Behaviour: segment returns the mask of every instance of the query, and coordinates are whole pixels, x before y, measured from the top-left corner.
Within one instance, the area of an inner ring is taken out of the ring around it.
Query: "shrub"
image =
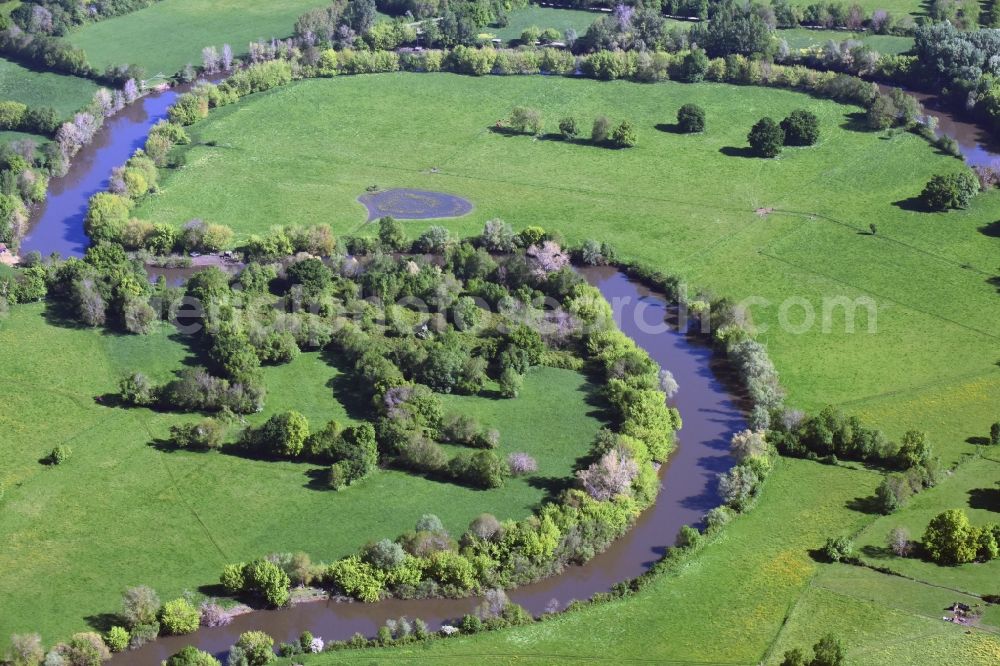
[[[159,636],[160,628],[158,622],[139,624],[131,628],[130,634],[129,649],[136,649],[154,640]]]
[[[522,133],[536,135],[541,133],[543,126],[542,114],[539,110],[531,107],[518,106],[513,109],[508,120],[510,127]]]
[[[638,475],[639,471],[637,463],[624,451],[617,449],[613,449],[602,456],[600,460],[592,464],[586,469],[577,472],[577,477],[582,488],[593,498],[600,501],[610,500],[620,495],[629,494],[632,483]]]
[[[679,130],[684,133],[699,133],[704,131],[705,127],[705,110],[696,104],[685,104],[677,111],[677,121]]]
[[[515,452],[510,454],[507,459],[509,469],[512,476],[519,476],[537,471],[538,467],[537,463],[533,457],[526,453],[522,452]]]
[[[197,630],[200,624],[201,613],[199,609],[186,599],[180,598],[165,603],[160,612],[160,623],[163,630],[170,634],[179,635],[192,633]]]
[[[209,653],[201,651],[193,646],[187,646],[173,655],[164,662],[165,666],[221,666],[219,661]]]
[[[290,580],[286,572],[273,563],[265,559],[260,559],[248,564],[244,570],[244,590],[261,598],[271,605],[277,607],[287,605],[289,598]]]
[[[121,652],[128,648],[130,637],[128,630],[120,626],[114,626],[105,634],[105,642],[112,652]]]
[[[122,602],[122,611],[121,615],[130,629],[138,625],[147,625],[155,622],[161,605],[159,597],[153,589],[147,586],[138,586],[129,588],[123,593]]]
[[[965,169],[957,173],[933,176],[925,187],[920,196],[925,206],[931,210],[938,211],[966,208],[975,194],[979,191],[979,181],[972,171]]]
[[[40,666],[45,655],[40,635],[36,633],[30,634],[15,634],[11,636],[7,662],[11,666]]]
[[[511,399],[518,396],[522,387],[523,381],[523,377],[512,368],[505,368],[502,372],[498,382],[500,388],[500,392],[503,397]]]
[[[606,116],[601,116],[596,118],[593,124],[591,134],[591,141],[596,144],[602,144],[608,140],[611,129],[611,122]]]
[[[615,146],[619,148],[623,148],[634,147],[637,142],[637,134],[634,126],[629,120],[625,120],[615,128],[611,138]]]
[[[889,548],[896,556],[903,557],[907,557],[910,553],[912,549],[912,544],[909,531],[906,528],[898,527],[890,531],[887,538],[887,544]]]
[[[703,50],[695,48],[684,56],[681,67],[681,79],[690,83],[696,83],[703,80],[709,67],[709,59]]]
[[[880,512],[888,515],[905,506],[913,492],[909,479],[905,475],[898,473],[891,473],[885,477],[875,491],[876,505]]]
[[[565,117],[559,121],[559,130],[564,140],[568,141],[573,139],[578,135],[579,131],[575,118],[571,117]]]
[[[781,148],[784,142],[784,132],[774,120],[768,117],[764,117],[754,125],[747,137],[752,153],[758,157],[769,158],[775,157],[781,152]]]
[[[67,445],[58,445],[51,451],[46,459],[47,463],[51,465],[59,465],[67,461],[72,456],[72,449]]]
[[[383,539],[365,547],[362,553],[362,559],[376,567],[385,570],[393,569],[401,565],[405,560],[406,554],[402,546],[388,539]]]
[[[247,666],[264,666],[274,660],[275,656],[273,650],[274,640],[264,632],[260,631],[251,631],[241,634],[235,646],[241,650],[246,660]]]
[[[448,246],[450,239],[450,234],[447,228],[439,226],[432,226],[422,233],[415,243],[415,249],[420,252],[431,253],[442,253]]]
[[[82,632],[74,635],[62,652],[70,666],[98,666],[102,662],[110,659],[111,654],[100,635],[92,632]]]
[[[213,418],[206,418],[196,423],[176,425],[170,428],[170,439],[177,448],[209,449],[217,449],[222,443],[226,429],[222,422]]]
[[[854,548],[853,542],[848,537],[837,537],[828,539],[823,548],[824,555],[832,562],[839,562],[853,556]]]
[[[810,111],[798,109],[781,121],[780,126],[784,133],[784,144],[791,146],[805,146],[814,145],[819,139],[819,122],[817,116]]]
[[[390,216],[386,216],[379,219],[379,228],[378,232],[379,240],[384,249],[391,252],[399,252],[408,248],[408,243],[405,231],[401,223]]]

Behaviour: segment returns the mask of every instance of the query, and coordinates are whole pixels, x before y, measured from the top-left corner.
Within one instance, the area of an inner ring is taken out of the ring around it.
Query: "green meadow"
[[[189,63],[200,64],[202,47],[213,45],[220,49],[224,43],[229,43],[237,55],[246,53],[250,41],[275,38],[283,39],[291,35],[296,19],[306,11],[326,5],[322,0],[285,0],[278,2],[263,0],[161,0],[147,8],[107,20],[86,25],[72,33],[69,39],[74,45],[84,49],[91,64],[101,70],[110,65],[133,63],[144,67],[148,78],[160,73],[170,77]]]
[[[341,493],[324,490],[313,480],[320,468],[307,464],[251,460],[223,453],[177,451],[162,447],[170,425],[198,417],[119,408],[97,402],[98,396],[115,392],[120,375],[139,367],[161,382],[192,361],[189,346],[166,326],[148,337],[115,335],[71,325],[40,305],[17,306],[1,323],[0,430],[4,433],[5,463],[0,471],[4,493],[0,505],[0,606],[0,636],[36,630],[50,643],[87,628],[94,615],[118,610],[121,591],[129,585],[150,584],[166,598],[216,582],[222,565],[276,551],[306,551],[317,562],[350,554],[369,540],[397,536],[428,511],[439,515],[452,532],[461,533],[476,514],[489,511],[504,519],[528,515],[545,494],[526,479],[512,479],[499,490],[481,491],[397,471],[384,470]],[[519,399],[453,398],[446,404],[501,430],[501,456],[513,451],[531,452],[545,476],[570,477],[576,459],[587,452],[601,422],[593,414],[591,388],[581,374],[566,370],[539,368],[529,372]],[[332,359],[306,352],[289,365],[266,368],[267,409],[249,420],[257,425],[277,410],[298,409],[316,429],[332,418],[344,424],[351,420],[337,396],[350,391]],[[72,447],[71,460],[55,468],[39,463],[59,443]]]
[[[16,63],[0,58],[0,101],[17,101],[33,107],[46,106],[54,108],[60,116],[67,117],[90,102],[98,88],[96,84],[88,79],[60,74],[30,70]]]
[[[830,536],[860,533],[859,546],[880,548],[894,520],[910,523],[916,539],[934,511],[969,506],[969,489],[991,487],[998,478],[995,461],[973,460],[1000,404],[996,239],[990,226],[1000,214],[1000,194],[984,193],[966,210],[942,214],[922,212],[914,201],[929,177],[963,167],[911,133],[864,131],[857,108],[781,90],[720,85],[606,83],[551,78],[394,74],[301,82],[216,111],[190,129],[195,142],[181,154],[183,166],[163,174],[162,191],[139,208],[139,216],[180,225],[194,216],[231,225],[241,239],[277,224],[329,222],[338,234],[373,234],[356,199],[370,185],[438,190],[469,198],[476,207],[466,218],[405,223],[414,235],[430,224],[443,224],[456,235],[476,234],[488,218],[501,217],[517,228],[535,224],[561,232],[571,243],[590,238],[612,241],[622,254],[683,275],[694,285],[750,303],[752,319],[781,373],[790,405],[812,410],[833,402],[896,437],[912,427],[927,431],[945,465],[963,464],[900,515],[881,519],[862,510],[879,479],[875,472],[786,459],[772,476],[758,506],[681,567],[633,598],[583,610],[532,627],[402,649],[322,656],[309,663],[370,662],[433,658],[456,664],[474,655],[486,661],[570,662],[603,656],[612,641],[627,658],[706,663],[776,663],[788,647],[808,647],[825,631],[840,631],[852,663],[940,663],[943,655],[961,654],[967,663],[994,663],[1000,646],[994,609],[973,632],[940,621],[941,604],[986,592],[995,565],[947,568],[907,559],[913,582],[821,561],[812,554]],[[570,114],[586,129],[597,114],[635,122],[640,140],[632,150],[613,150],[551,137],[505,136],[489,129],[518,103],[541,108],[548,129]],[[813,148],[786,149],[777,160],[746,157],[746,131],[764,114],[779,119],[795,108],[808,108],[820,117],[822,138]],[[677,135],[672,126],[677,107],[691,101],[706,108],[709,129],[701,135]],[[859,302],[852,323],[840,301]],[[933,585],[955,588],[942,596]]]

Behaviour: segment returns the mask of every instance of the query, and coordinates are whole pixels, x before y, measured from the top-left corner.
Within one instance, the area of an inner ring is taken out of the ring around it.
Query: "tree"
[[[12,666],[40,666],[45,655],[40,635],[36,633],[31,634],[15,634],[11,636],[10,643],[10,648],[8,654],[8,663]]]
[[[747,137],[753,154],[759,157],[772,158],[780,154],[784,139],[784,132],[774,120],[768,117],[764,117],[754,125]]]
[[[565,117],[559,121],[559,130],[564,140],[570,141],[576,137],[579,132],[576,120],[572,117]]]
[[[537,463],[533,457],[524,452],[516,452],[509,454],[507,460],[511,476],[520,476],[537,471],[538,467]]]
[[[875,494],[877,507],[881,513],[888,515],[905,506],[913,492],[909,479],[905,475],[898,473],[892,473],[885,476],[880,484],[876,489]]]
[[[705,128],[705,110],[696,104],[685,104],[678,110],[677,115],[678,128],[684,133],[696,133],[703,132]]]
[[[84,223],[86,233],[94,242],[105,241],[117,242],[120,238],[129,219],[131,208],[131,203],[127,198],[120,195],[105,192],[101,192],[92,196],[88,204],[87,214]]]
[[[780,125],[785,134],[784,144],[791,146],[805,146],[814,145],[819,137],[819,122],[817,116],[808,110],[797,109],[781,121]]]
[[[293,410],[273,415],[259,430],[252,433],[252,443],[258,451],[275,454],[282,457],[293,458],[301,454],[306,440],[309,435],[309,427],[307,419],[299,412]]]
[[[718,485],[720,494],[726,503],[733,509],[737,511],[745,510],[757,493],[760,485],[760,478],[752,468],[746,465],[737,465],[728,471],[720,474]]]
[[[970,562],[975,559],[977,552],[978,531],[970,523],[964,511],[956,508],[940,513],[931,520],[923,536],[922,545],[929,558],[939,564],[954,565]]]
[[[268,635],[261,631],[251,631],[241,634],[235,646],[241,650],[246,660],[248,666],[264,666],[274,660],[275,656],[273,650],[274,640]]]
[[[401,223],[390,216],[386,216],[379,219],[379,229],[378,233],[380,242],[385,249],[389,251],[401,252],[408,248],[408,243],[405,231]]]
[[[829,538],[823,548],[824,555],[832,562],[839,562],[852,557],[854,550],[854,545],[851,539],[841,536],[842,537]]]
[[[696,83],[703,80],[709,66],[709,59],[703,50],[695,48],[685,55],[681,67],[681,80],[691,83]]]
[[[362,559],[370,564],[381,569],[386,570],[394,569],[405,562],[406,554],[401,545],[388,539],[383,539],[366,546],[362,553]]]
[[[970,204],[973,197],[981,189],[977,178],[970,170],[966,169],[957,173],[932,176],[920,196],[926,207],[931,210],[938,211],[966,208]]]
[[[507,367],[503,370],[498,381],[501,395],[506,398],[515,398],[519,395],[523,382],[523,377],[512,368]]]
[[[272,606],[279,607],[286,605],[289,599],[290,580],[286,572],[270,561],[265,559],[259,559],[245,566],[243,574],[244,582],[243,587],[245,591],[260,597]]]
[[[783,660],[780,662],[780,666],[806,666],[807,663],[803,651],[797,647],[786,651],[783,656]]]
[[[160,611],[160,623],[166,633],[176,635],[188,634],[197,631],[200,624],[200,610],[185,598],[179,598],[165,603]]]
[[[333,278],[332,272],[319,258],[311,257],[290,265],[286,271],[290,281],[294,284],[301,284],[307,292],[314,295],[322,293],[331,286]]]
[[[892,528],[887,537],[887,544],[890,550],[898,557],[907,557],[912,550],[912,544],[909,531],[902,527]]]
[[[540,111],[531,107],[518,106],[513,108],[508,122],[510,127],[522,133],[536,135],[541,132],[543,125],[542,115]]]
[[[931,460],[932,454],[932,449],[930,444],[927,440],[926,433],[914,430],[909,430],[903,436],[901,440],[898,456],[899,466],[905,469],[926,465]]]
[[[197,649],[193,646],[187,646],[166,660],[165,666],[221,666],[220,662],[210,654]]]
[[[137,586],[126,589],[123,594],[121,615],[129,628],[139,625],[147,625],[155,622],[161,605],[159,597],[153,589],[147,586]]]
[[[591,141],[596,144],[601,144],[607,141],[611,130],[611,122],[606,116],[600,116],[594,120],[591,133]]]
[[[842,666],[845,662],[845,657],[844,652],[839,640],[832,634],[827,634],[820,639],[813,647],[814,656],[809,666]]]
[[[586,469],[577,472],[577,477],[584,490],[593,498],[602,501],[610,500],[617,496],[630,493],[632,483],[639,474],[638,465],[627,452],[616,448],[604,454],[601,459],[591,465]]]
[[[624,120],[617,126],[612,134],[612,140],[615,146],[619,148],[625,148],[634,147],[637,142],[637,134],[634,126],[629,120]]]

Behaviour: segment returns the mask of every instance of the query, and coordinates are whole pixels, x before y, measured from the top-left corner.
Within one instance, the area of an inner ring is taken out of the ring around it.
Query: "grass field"
[[[547,28],[554,28],[562,33],[571,28],[575,30],[579,36],[583,36],[590,25],[602,15],[601,13],[576,10],[549,8],[530,4],[528,7],[510,12],[508,25],[502,28],[487,28],[488,31],[506,42],[519,39],[524,29],[534,26],[543,30]]]
[[[53,108],[65,118],[89,103],[98,88],[95,83],[87,79],[66,75],[29,70],[16,63],[0,58],[0,101],[16,101],[32,106],[48,106]]]
[[[914,135],[859,132],[856,109],[786,91],[716,85],[602,83],[538,77],[473,79],[447,75],[402,74],[303,82],[213,113],[210,119],[191,128],[197,145],[188,150],[186,167],[164,175],[162,192],[139,210],[141,216],[177,224],[194,217],[231,224],[241,237],[276,224],[329,221],[338,233],[371,233],[356,197],[369,185],[440,190],[468,197],[477,207],[468,217],[441,222],[457,234],[477,233],[485,220],[498,215],[519,228],[533,223],[562,231],[572,242],[591,237],[612,240],[624,255],[680,272],[695,283],[738,299],[759,297],[752,316],[781,372],[792,404],[809,410],[833,402],[897,437],[912,426],[926,430],[947,465],[974,454],[1000,403],[1000,344],[996,328],[1000,305],[995,284],[997,239],[986,232],[1000,213],[998,193],[983,194],[965,211],[934,215],[912,209],[913,199],[930,176],[962,166]],[[529,662],[571,661],[602,655],[611,640],[627,658],[735,663],[780,660],[779,648],[810,645],[829,628],[838,629],[857,663],[939,663],[959,654],[969,663],[991,663],[1000,643],[985,627],[969,636],[936,618],[943,595],[929,595],[927,585],[817,562],[807,554],[831,535],[856,533],[881,545],[887,525],[856,508],[879,480],[874,473],[785,460],[776,472],[758,508],[674,576],[668,576],[634,599],[584,611],[533,628],[440,643],[418,654],[458,663],[474,654],[498,663],[515,654]],[[639,131],[639,145],[625,152],[492,132],[488,129],[518,103],[541,108],[549,127],[571,112],[587,127],[595,115],[632,119]],[[813,148],[787,150],[778,160],[744,157],[745,133],[762,114],[778,118],[801,106],[820,116],[823,139]],[[967,498],[968,484],[989,488],[996,479],[993,462],[970,462],[921,500],[939,511]],[[825,333],[820,324],[823,298],[872,298],[878,317],[872,333],[861,315],[850,334],[842,311],[835,312]],[[670,132],[675,109],[687,101],[706,107],[709,131],[693,137]],[[416,658],[409,650],[328,657],[338,661]],[[965,574],[935,567],[934,582],[950,585]],[[815,310],[816,326],[798,331],[804,303]],[[869,575],[879,583],[852,582],[851,577]],[[430,223],[407,222],[414,234]],[[866,233],[871,222],[878,223],[878,236]],[[774,208],[762,218],[754,209]]]
[[[54,323],[41,305],[17,306],[0,324],[0,427],[5,445],[0,479],[5,489],[0,512],[0,636],[37,629],[49,643],[85,628],[90,614],[116,611],[123,587],[146,582],[167,596],[214,583],[223,564],[276,551],[305,550],[316,560],[330,560],[353,551],[370,539],[397,536],[426,511],[438,514],[448,528],[460,534],[475,515],[488,510],[503,518],[526,516],[545,493],[526,478],[512,480],[499,490],[479,491],[395,471],[383,471],[340,493],[315,489],[307,472],[318,468],[307,464],[254,461],[225,454],[161,450],[151,443],[166,436],[170,425],[197,417],[103,407],[93,397],[115,391],[120,374],[141,367],[161,382],[190,360],[188,348],[164,329],[148,338],[119,336]],[[580,374],[543,367],[529,372],[520,399],[450,398],[448,403],[501,430],[501,455],[516,449],[532,452],[545,476],[569,477],[576,459],[585,453],[601,423],[592,416],[588,385]],[[315,352],[284,366],[265,369],[269,406],[250,420],[257,424],[275,411],[292,408],[302,411],[316,428],[330,419],[349,420],[334,394],[344,389],[337,370]],[[74,449],[70,461],[58,467],[44,467],[38,461],[61,442]]]
[[[230,43],[235,54],[246,53],[249,42],[262,39],[290,37],[296,18],[310,9],[325,6],[323,0],[285,0],[278,2],[263,0],[162,0],[145,9],[101,22],[89,24],[70,34],[70,42],[86,51],[90,63],[102,71],[109,64],[133,63],[143,66],[150,77],[160,73],[170,77],[188,63],[200,64],[202,48],[211,44],[220,49],[223,43]]]

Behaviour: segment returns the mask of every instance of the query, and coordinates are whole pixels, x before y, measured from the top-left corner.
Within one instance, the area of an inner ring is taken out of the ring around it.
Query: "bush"
[[[579,131],[575,118],[571,117],[565,117],[559,121],[559,130],[564,140],[568,141],[573,139],[578,135]]]
[[[59,465],[67,461],[72,454],[72,449],[67,445],[59,445],[52,449],[46,459],[47,463],[51,465]]]
[[[114,626],[105,634],[105,642],[112,652],[121,652],[128,648],[130,637],[128,630],[120,626]]]
[[[160,625],[166,633],[177,635],[187,634],[195,632],[199,628],[201,615],[200,610],[185,598],[179,598],[165,603],[160,612]]]
[[[971,170],[965,169],[957,173],[933,176],[925,187],[920,196],[927,209],[937,211],[966,208],[980,188],[979,180]]]
[[[611,122],[606,116],[601,116],[596,118],[593,124],[591,134],[591,141],[596,144],[602,144],[608,140],[611,129]]]
[[[685,104],[677,111],[677,121],[679,130],[684,133],[699,133],[705,130],[705,110],[696,104]]]
[[[122,602],[122,611],[121,615],[130,629],[140,625],[147,625],[155,622],[161,605],[159,597],[153,589],[147,586],[138,586],[129,588],[123,593]]]
[[[764,117],[755,124],[748,135],[748,140],[752,153],[758,157],[773,158],[780,154],[785,137],[782,129],[772,118]]]
[[[260,631],[251,631],[241,634],[235,646],[240,649],[246,660],[247,666],[264,666],[274,660],[275,656],[273,650],[274,640],[264,632]]]
[[[516,130],[522,133],[536,135],[541,133],[543,126],[542,114],[539,110],[529,107],[517,106],[512,111],[508,123],[512,129]]]
[[[854,547],[853,541],[846,537],[828,538],[823,548],[823,553],[831,562],[839,562],[853,557]]]
[[[615,128],[611,138],[615,146],[619,148],[623,148],[634,147],[637,142],[637,134],[633,124],[629,120],[625,120]]]
[[[794,111],[787,117],[781,121],[780,126],[784,133],[784,144],[791,146],[805,146],[814,145],[819,137],[819,122],[816,115],[806,110],[799,109]]]
[[[220,448],[225,434],[226,428],[222,422],[213,418],[206,418],[196,423],[176,425],[170,428],[170,438],[173,444],[179,448],[186,448],[210,450]]]
[[[512,399],[518,396],[523,383],[523,377],[512,368],[505,368],[502,372],[498,382],[500,388],[500,392],[503,397]]]
[[[219,661],[209,653],[199,650],[193,646],[187,646],[173,655],[164,662],[165,666],[221,666]]]

